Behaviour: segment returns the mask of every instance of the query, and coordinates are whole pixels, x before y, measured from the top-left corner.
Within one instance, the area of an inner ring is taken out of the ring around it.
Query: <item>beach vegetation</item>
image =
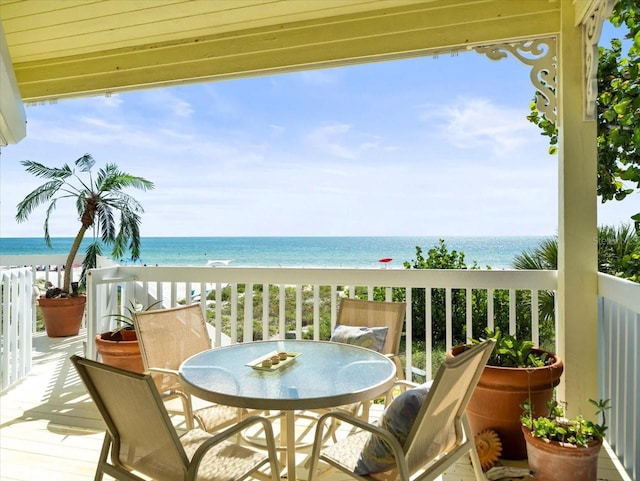
[[[451,289],[452,344],[465,344],[468,340],[482,335],[487,325],[489,298],[486,289]],[[431,300],[431,336],[434,347],[444,350],[446,339],[446,290],[442,288],[433,288],[429,294],[424,288],[414,288],[411,293],[413,326],[412,331],[412,339],[417,340],[426,339],[425,303],[428,293]],[[480,269],[475,260],[469,267],[465,261],[464,251],[450,250],[444,240],[440,239],[437,245],[428,250],[425,256],[421,247],[416,245],[416,259],[404,263],[404,267],[408,269]],[[531,326],[530,295],[528,291],[516,290],[516,335],[520,338],[531,338]],[[509,317],[510,295],[508,290],[499,289],[492,292],[494,326],[504,332],[509,332]],[[471,296],[472,332],[467,332],[467,295]],[[404,289],[396,289],[393,295],[395,301],[405,301]],[[485,268],[491,269],[490,265]]]
[[[68,164],[58,167],[50,167],[38,162],[27,160],[21,162],[27,172],[47,181],[28,194],[17,206],[16,221],[25,222],[33,211],[44,204],[48,204],[44,225],[44,241],[51,248],[50,222],[59,202],[63,200],[71,200],[74,206],[74,216],[80,221],[80,227],[73,241],[64,266],[64,280],[59,295],[69,295],[74,261],[86,233],[91,229],[93,233],[93,240],[87,248],[79,285],[85,284],[87,270],[96,266],[98,256],[102,254],[103,246],[112,247],[112,257],[118,259],[129,249],[133,260],[140,258],[140,227],[142,207],[134,198],[123,190],[127,188],[149,190],[154,188],[154,184],[146,179],[123,172],[114,164],[107,164],[93,175],[95,161],[90,154],[86,154],[74,161],[73,167]],[[116,223],[116,212],[120,217]]]
[[[238,321],[235,331],[238,340],[243,340],[244,332],[243,322],[245,309],[243,296],[246,292],[246,284],[237,284],[238,297],[235,306],[230,302],[232,297],[231,287],[225,287],[222,291],[222,296],[225,300],[222,309],[222,329],[225,334],[231,336],[232,332],[231,319],[231,312],[235,308]],[[313,338],[314,293],[310,286],[302,286],[299,294],[302,300],[300,313],[303,327],[303,338],[309,339]],[[330,326],[331,286],[319,286],[319,315],[320,339],[329,340],[331,333]],[[263,322],[264,290],[262,285],[253,285],[253,314],[252,318],[253,332],[253,340],[263,340]],[[297,304],[298,291],[296,287],[284,286],[285,331],[291,331],[295,330],[297,315],[298,317]],[[268,314],[270,335],[278,334],[279,328],[280,294],[281,286],[271,284],[267,293],[269,310]],[[213,313],[209,312],[209,317],[213,317]],[[212,300],[215,300],[215,293],[213,293]]]

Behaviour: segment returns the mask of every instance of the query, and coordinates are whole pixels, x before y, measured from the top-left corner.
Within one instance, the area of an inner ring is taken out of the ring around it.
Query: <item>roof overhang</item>
[[[23,104],[149,88],[210,81],[454,52],[479,47],[522,42],[558,36],[562,27],[562,18],[573,18],[574,25],[600,24],[616,0],[126,0],[0,0],[0,16],[2,47],[0,70],[0,143],[15,143],[26,135]],[[576,52],[592,60],[598,39],[589,38],[583,47],[576,45]],[[585,74],[587,91],[592,91],[593,65]],[[593,96],[590,92],[586,108],[593,107]]]
[[[559,31],[561,2],[553,0],[181,0],[78,1],[26,1],[0,0],[0,13],[23,102],[34,102],[135,89],[241,77],[455,51],[476,46],[551,35]]]

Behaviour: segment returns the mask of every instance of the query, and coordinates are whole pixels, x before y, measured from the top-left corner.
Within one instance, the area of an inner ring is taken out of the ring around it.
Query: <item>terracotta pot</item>
[[[46,332],[49,337],[60,337],[73,336],[78,334],[81,326],[84,314],[86,302],[86,296],[80,296],[65,298],[48,298],[41,296],[38,300],[39,306],[43,314]]]
[[[114,336],[112,332],[107,332],[96,336],[95,341],[97,349],[103,363],[131,371],[142,373],[144,368],[139,345],[135,331],[129,330],[117,331],[123,337]]]
[[[585,447],[578,447],[574,445],[550,441],[534,437],[529,429],[522,425],[521,430],[526,444],[529,468],[533,471],[532,481],[597,481],[597,465],[598,457],[602,444],[602,440],[591,443]]]
[[[551,365],[537,368],[510,368],[491,366],[486,366],[468,405],[466,413],[474,436],[485,429],[494,430],[498,435],[503,446],[502,459],[525,459],[527,455],[526,445],[522,435],[520,417],[522,413],[521,404],[530,398],[534,407],[534,416],[546,415],[546,403],[553,399],[554,388],[559,384],[563,368],[563,363],[559,356],[548,353],[555,360]],[[462,352],[467,346],[458,346],[449,351],[448,356],[454,356]],[[541,350],[533,350],[539,353],[546,352]]]

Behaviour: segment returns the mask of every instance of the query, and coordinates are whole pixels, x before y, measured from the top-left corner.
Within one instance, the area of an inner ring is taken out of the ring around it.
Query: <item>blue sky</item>
[[[453,56],[441,56],[159,89],[80,99],[27,107],[27,139],[2,149],[0,160],[0,237],[40,237],[45,209],[36,210],[27,223],[15,224],[15,204],[42,182],[25,173],[19,161],[27,159],[54,166],[70,163],[85,153],[91,153],[99,165],[113,161],[123,170],[152,180],[157,187],[151,192],[130,191],[144,206],[142,236],[424,235],[429,236],[480,235],[554,235],[557,231],[557,157],[547,154],[548,142],[526,118],[533,93],[528,68],[512,57],[496,62],[472,51]],[[637,211],[638,194],[623,202],[598,203],[600,224],[619,225]],[[51,223],[53,237],[76,235],[78,225],[69,205],[59,204]]]

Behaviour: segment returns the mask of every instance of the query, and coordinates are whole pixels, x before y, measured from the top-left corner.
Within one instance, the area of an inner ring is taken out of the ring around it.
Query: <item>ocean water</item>
[[[402,268],[405,261],[410,262],[416,258],[416,245],[422,248],[423,256],[427,258],[427,251],[438,245],[439,237],[147,237],[142,239],[140,264],[167,266],[205,266],[209,260],[230,260],[229,266],[378,268],[383,265],[379,259],[390,258],[387,268]],[[511,267],[514,256],[537,246],[544,237],[537,236],[491,237],[452,237],[443,238],[449,250],[463,251],[465,255],[465,263],[470,267],[475,260],[481,268],[489,266],[495,269]],[[0,238],[0,255],[67,254],[73,238],[52,238],[52,248],[48,248],[42,238]],[[125,264],[128,259],[115,259]],[[89,242],[85,239],[84,246]]]

